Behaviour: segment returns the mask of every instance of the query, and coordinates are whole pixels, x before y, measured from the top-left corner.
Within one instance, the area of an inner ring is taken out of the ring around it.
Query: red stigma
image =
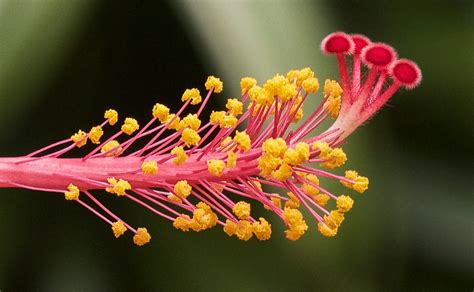
[[[390,73],[393,78],[400,84],[406,88],[411,89],[419,85],[422,78],[421,71],[417,65],[417,64],[412,61],[405,59],[400,59],[393,63],[390,69]]]
[[[384,69],[391,63],[396,60],[397,54],[395,50],[391,47],[383,43],[374,43],[369,45],[362,50],[362,57],[364,62],[370,67],[374,67],[380,70]]]
[[[360,54],[363,48],[370,44],[372,44],[371,43],[370,39],[363,35],[357,34],[353,34],[355,35],[351,35],[353,41],[355,45],[354,53],[356,54]]]
[[[329,54],[338,54],[345,53],[349,54],[353,52],[355,46],[350,36],[345,33],[341,32],[336,32],[329,35],[322,41],[321,45],[321,49],[324,53]]]

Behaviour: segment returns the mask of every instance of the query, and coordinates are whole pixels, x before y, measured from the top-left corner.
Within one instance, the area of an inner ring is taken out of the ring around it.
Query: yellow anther
[[[295,123],[299,122],[303,117],[304,116],[304,112],[302,108],[301,107],[299,107],[295,114],[294,112],[296,109],[296,105],[294,105],[291,110],[291,114],[294,114],[292,122]]]
[[[242,201],[240,201],[234,205],[232,209],[233,213],[240,219],[248,219],[250,216],[251,207],[249,203]]]
[[[277,74],[271,79],[267,80],[263,87],[271,96],[276,96],[281,94],[285,85],[289,85],[290,84],[288,80],[284,77],[281,75]]]
[[[251,88],[255,86],[257,83],[256,79],[255,79],[251,77],[243,77],[240,82],[241,94],[243,95],[248,92]]]
[[[223,172],[225,169],[225,165],[226,165],[224,161],[216,159],[210,159],[212,160],[208,160],[207,163],[208,170],[212,175],[217,177],[221,176]]]
[[[325,206],[330,198],[329,195],[322,193],[321,193],[311,196],[314,201],[319,205],[321,206]]]
[[[248,92],[249,98],[253,101],[258,105],[264,105],[271,104],[272,101],[273,103],[273,96],[270,96],[270,93],[258,86],[253,86]]]
[[[262,148],[263,152],[270,155],[274,157],[283,157],[287,149],[287,146],[285,140],[281,138],[269,138],[263,143]]]
[[[184,150],[183,146],[176,146],[171,150],[171,154],[176,156],[177,157],[173,160],[174,164],[179,165],[183,163],[187,160],[188,157],[185,151]]]
[[[110,109],[105,111],[104,116],[105,119],[108,119],[109,124],[111,125],[115,125],[118,121],[118,112],[116,110]]]
[[[287,73],[287,77],[288,81],[292,83],[295,82],[297,86],[301,86],[304,81],[306,80],[314,77],[314,72],[309,68],[307,67],[300,70],[291,70]]]
[[[319,90],[319,86],[318,79],[313,77],[312,78],[306,79],[302,82],[302,87],[306,92],[311,93],[317,92],[318,88]]]
[[[75,144],[76,142],[76,146],[79,148],[83,146],[87,143],[87,135],[84,131],[80,130],[69,138],[72,140]]]
[[[236,235],[240,240],[247,241],[253,236],[253,230],[252,226],[250,222],[246,220],[240,220],[237,225],[237,229],[235,233]]]
[[[179,229],[185,232],[189,231],[191,223],[191,220],[188,215],[183,214],[179,216],[174,220],[173,225],[176,229]]]
[[[148,243],[151,239],[151,237],[146,228],[145,228],[139,227],[141,228],[137,228],[137,231],[133,238],[134,243],[139,246],[142,246]]]
[[[289,225],[289,229],[285,231],[286,236],[289,240],[293,240],[293,241],[297,240],[305,233],[308,228],[307,224],[306,223],[303,218],[303,216],[299,210],[290,208],[285,208],[283,214],[285,220]]]
[[[234,140],[237,144],[238,145],[238,149],[245,151],[246,151],[250,150],[251,146],[251,140],[248,134],[244,131],[241,132],[239,131],[237,129],[234,138]]]
[[[325,224],[321,222],[318,222],[318,230],[323,236],[330,237],[334,237],[337,233],[337,228],[335,229],[330,228],[330,227]]]
[[[352,207],[354,202],[353,199],[348,196],[344,195],[342,195],[338,197],[336,201],[336,205],[339,212],[344,213],[349,211]]]
[[[201,121],[196,114],[188,114],[187,116],[182,119],[182,122],[188,127],[196,131],[198,130],[201,124]]]
[[[292,170],[291,166],[284,162],[285,163],[282,163],[278,169],[272,172],[272,177],[280,181],[284,181],[288,179],[292,174],[293,171]]]
[[[314,196],[319,193],[319,190],[315,187],[310,184],[306,183],[303,183],[301,187],[305,192],[307,194],[311,196]],[[308,174],[305,178],[316,185],[319,185],[319,179],[313,174]]]
[[[237,158],[237,154],[235,152],[231,151],[227,151],[227,168],[234,168],[236,166]]]
[[[207,81],[205,83],[205,88],[208,90],[214,89],[213,90],[214,93],[218,93],[222,92],[223,88],[223,83],[220,79],[213,76],[209,76],[207,79]]]
[[[282,159],[278,157],[275,157],[270,154],[266,153],[265,153],[260,157],[258,159],[258,167],[260,170],[260,174],[263,176],[268,176],[281,165],[282,161]]]
[[[216,125],[216,124],[220,124],[223,119],[225,118],[226,114],[226,112],[224,111],[212,111],[211,115],[210,116],[210,120],[211,124]]]
[[[259,220],[260,222],[257,221],[252,224],[253,232],[257,238],[257,239],[262,240],[266,240],[270,239],[272,231],[271,228],[271,224],[268,223],[264,218],[260,217]]]
[[[96,144],[100,144],[100,139],[103,135],[104,133],[101,126],[94,126],[96,127],[92,127],[89,133],[89,137],[92,143]]]
[[[170,129],[179,130],[180,124],[180,119],[178,116],[177,118],[175,114],[169,114],[165,122],[167,125],[168,123],[167,128]]]
[[[279,92],[279,97],[283,102],[287,102],[288,101],[296,96],[298,92],[296,86],[293,84],[287,84],[283,86],[282,86]]]
[[[152,114],[154,118],[158,119],[161,123],[165,123],[167,121],[170,114],[170,109],[166,106],[162,104],[158,103],[156,103],[153,108],[152,110]]]
[[[113,223],[112,222],[111,228],[113,232],[115,237],[118,238],[122,235],[127,231],[127,228],[122,221],[117,221]]]
[[[333,229],[337,229],[342,223],[344,219],[344,214],[337,211],[338,210],[334,210],[330,212],[329,215],[324,215],[324,220],[325,222],[329,227]]]
[[[194,146],[196,146],[199,142],[201,138],[198,133],[194,130],[189,128],[186,128],[182,131],[181,138],[183,140],[187,147]]]
[[[295,147],[295,149],[287,149],[287,150],[284,155],[284,160],[287,164],[294,165],[298,165],[305,162],[310,159],[309,158],[309,145],[303,142],[299,142]]]
[[[353,170],[349,170],[345,172],[345,177],[355,182],[353,184],[343,181],[340,182],[345,186],[350,189],[352,189],[360,193],[361,193],[365,192],[368,188],[369,181],[367,177],[361,176],[359,176],[357,172]]]
[[[332,118],[337,118],[337,117],[339,114],[340,109],[341,105],[341,96],[333,97],[334,96],[329,96],[326,100],[324,104],[324,105],[327,109],[328,112]]]
[[[178,197],[185,198],[189,196],[191,194],[192,188],[188,183],[186,180],[179,180],[174,186],[174,192]]]
[[[238,115],[242,114],[243,108],[243,103],[236,99],[237,98],[227,99],[226,107],[234,116],[238,116]]]
[[[110,185],[110,186],[106,188],[107,192],[116,194],[118,196],[124,196],[126,195],[126,191],[131,189],[131,186],[129,182],[125,180],[121,179],[117,180],[113,177],[107,179],[107,180]]]
[[[68,200],[78,200],[79,198],[79,194],[80,192],[78,187],[73,184],[69,184],[67,189],[69,190],[64,193],[65,195],[65,199]]]
[[[288,192],[287,194],[289,198],[290,199],[285,202],[285,208],[291,208],[295,209],[300,207],[300,201],[292,192]]]
[[[231,113],[230,114],[226,114],[223,120],[221,120],[220,125],[220,127],[225,128],[232,128],[236,126],[237,122],[237,118]]]
[[[115,140],[111,140],[104,144],[101,149],[101,153],[107,153],[106,156],[115,156],[120,154],[122,150],[122,149],[119,142]],[[112,151],[111,151],[112,149],[116,149]],[[110,151],[112,152],[109,152]]]
[[[202,202],[200,202],[195,206],[197,207],[193,212],[193,218],[190,227],[195,231],[199,231],[208,229],[216,225],[218,220],[217,216],[208,205]]]
[[[328,161],[321,164],[324,168],[325,167],[333,169],[341,166],[347,161],[347,157],[342,148],[334,148],[327,157],[323,157],[329,159]]]
[[[314,77],[314,73],[309,67],[305,67],[299,71],[298,78],[299,80],[303,81],[309,78],[313,78]]]
[[[225,233],[229,236],[234,236],[237,230],[237,225],[234,221],[227,219],[226,221],[223,229]]]
[[[190,99],[191,99],[191,104],[194,105],[201,103],[202,99],[199,90],[195,88],[191,89],[186,89],[181,98],[182,102],[184,102]]]
[[[167,196],[168,200],[169,200],[173,202],[179,203],[183,203],[182,202],[181,198],[172,193],[171,193]]]
[[[128,135],[130,135],[134,133],[135,131],[139,129],[139,125],[136,119],[130,118],[126,118],[123,125],[122,124],[121,130]]]
[[[271,197],[270,199],[273,205],[274,205],[279,208],[281,208],[281,199],[276,197]],[[269,206],[265,205],[264,204],[264,208],[268,210],[272,210]],[[276,193],[275,195],[277,195]]]
[[[141,168],[141,169],[144,174],[155,175],[158,171],[158,166],[156,161],[146,161],[142,163]]]
[[[227,144],[230,144],[233,140],[230,136],[226,136],[228,137],[225,137],[223,141],[222,141],[220,145],[221,147],[225,147],[230,146]]]
[[[326,79],[324,85],[324,95],[327,96],[337,97],[342,95],[343,91],[341,87],[337,81]]]

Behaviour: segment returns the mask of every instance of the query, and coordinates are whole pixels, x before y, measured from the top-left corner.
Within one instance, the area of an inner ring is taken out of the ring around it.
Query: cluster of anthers
[[[209,118],[202,118],[202,113],[212,94],[223,91],[223,84],[218,78],[210,76],[205,83],[206,94],[203,99],[198,88],[186,89],[181,98],[183,105],[175,114],[168,107],[160,103],[154,104],[151,120],[141,127],[135,119],[127,117],[117,132],[101,142],[106,124],[112,126],[118,122],[118,113],[112,109],[105,112],[104,121],[87,132],[80,130],[69,138],[55,143],[22,157],[0,158],[0,187],[17,187],[65,194],[65,199],[78,203],[110,225],[116,238],[128,231],[134,232],[133,242],[141,247],[152,239],[146,228],[134,228],[100,202],[95,191],[101,189],[111,194],[131,200],[171,222],[174,227],[183,231],[202,231],[220,224],[226,234],[246,241],[254,236],[260,240],[268,240],[272,234],[271,224],[265,218],[252,216],[250,202],[256,202],[280,218],[286,226],[286,238],[297,241],[309,228],[303,213],[315,219],[317,228],[322,235],[329,237],[334,236],[354,202],[349,195],[332,193],[320,184],[320,178],[334,179],[349,189],[361,193],[368,189],[369,179],[352,170],[346,171],[344,176],[330,172],[345,164],[347,157],[340,145],[345,138],[370,117],[401,87],[412,88],[419,84],[422,74],[414,62],[404,59],[398,59],[394,49],[383,43],[372,43],[367,37],[336,32],[326,37],[321,46],[324,53],[337,55],[341,81],[325,80],[321,104],[303,120],[303,105],[309,95],[318,91],[319,83],[311,69],[291,70],[284,76],[278,74],[259,86],[254,78],[246,77],[240,80],[241,98],[228,98],[225,110],[212,112]],[[97,146],[82,158],[60,158],[75,147],[83,147],[89,141]],[[330,128],[321,130],[319,126],[328,118],[336,119]],[[138,139],[144,146],[137,149],[132,147]],[[191,106],[197,106],[197,112],[188,113]]]

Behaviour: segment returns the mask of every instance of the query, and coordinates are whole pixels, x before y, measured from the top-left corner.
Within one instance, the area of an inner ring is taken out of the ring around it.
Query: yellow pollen
[[[352,207],[354,202],[353,199],[348,196],[344,195],[342,195],[338,197],[336,201],[336,205],[339,212],[344,213],[349,211]]]
[[[226,221],[223,229],[225,233],[229,236],[235,235],[235,234],[237,230],[237,225],[234,221],[227,219]]]
[[[106,111],[105,110],[104,117],[106,120],[107,118],[110,125],[115,125],[118,121],[118,112],[116,110],[110,109]]]
[[[311,93],[316,93],[319,88],[319,86],[318,79],[313,77],[312,78],[306,79],[302,82],[302,87],[306,92]]]
[[[319,193],[319,190],[315,187],[307,183],[303,183],[301,188],[305,191],[305,193],[309,195],[309,196],[313,196]],[[319,185],[319,180],[316,175],[312,174],[308,174],[307,176],[306,174],[306,179],[315,184],[315,185]]]
[[[116,194],[118,196],[125,196],[127,190],[131,190],[131,186],[129,182],[125,180],[121,179],[117,180],[113,177],[107,179],[107,181],[110,185],[110,186],[106,188],[106,191],[110,193]]]
[[[240,82],[241,94],[243,95],[248,92],[251,88],[255,86],[257,83],[256,79],[255,79],[251,77],[243,77]]]
[[[130,118],[126,118],[123,125],[122,124],[121,130],[128,135],[130,135],[134,133],[135,131],[139,129],[139,125],[136,119]]]
[[[188,114],[187,116],[182,119],[182,122],[188,127],[196,131],[198,130],[201,124],[201,120],[198,118],[196,114]]]
[[[237,229],[235,233],[236,235],[240,240],[247,241],[253,236],[253,230],[252,225],[249,221],[245,220],[240,220],[237,225]]]
[[[223,83],[220,79],[210,75],[205,83],[205,87],[208,91],[209,90],[213,89],[213,92],[218,93],[222,92],[223,88]]]
[[[234,168],[236,166],[237,158],[237,154],[232,151],[228,151],[227,154],[227,168]]]
[[[181,180],[177,182],[174,187],[174,193],[178,196],[182,198],[186,198],[187,197],[191,194],[192,188],[188,183],[186,180]]]
[[[319,222],[318,223],[318,230],[323,236],[330,237],[334,237],[337,233],[337,228],[333,229],[326,225],[326,224]]]
[[[327,109],[328,112],[332,118],[336,118],[338,117],[341,105],[341,96],[333,97],[334,96],[329,96],[325,102],[324,105]]]
[[[343,91],[341,87],[338,82],[334,80],[326,79],[324,85],[324,95],[327,96],[337,97],[342,95]]]
[[[142,163],[141,168],[141,169],[144,174],[155,175],[158,171],[158,166],[156,161],[146,161]]]
[[[252,224],[253,232],[257,238],[257,239],[261,240],[261,241],[270,239],[272,231],[271,228],[271,224],[268,223],[264,218],[260,217],[259,220],[260,222],[257,221]]]
[[[319,194],[311,196],[314,201],[319,205],[321,206],[325,206],[330,198],[329,195],[323,193],[319,193]]]
[[[231,115],[237,116],[241,114],[242,114],[243,108],[243,103],[236,99],[237,98],[233,98],[227,100],[226,108],[233,114]]]
[[[249,136],[245,131],[241,132],[237,130],[234,137],[234,140],[237,144],[238,145],[238,149],[245,151],[246,151],[250,150],[251,146],[251,141]]]
[[[115,140],[111,140],[103,145],[100,151],[103,153],[109,152],[105,155],[110,157],[118,155],[121,153],[122,149],[120,146],[120,143]],[[113,151],[110,150],[115,149],[114,151]]]
[[[271,197],[270,199],[273,205],[274,205],[279,208],[281,208],[281,199],[276,197]],[[269,206],[265,205],[264,204],[264,208],[267,210],[272,210]],[[277,195],[276,193],[275,195]]]
[[[78,187],[73,184],[69,184],[67,189],[69,190],[64,193],[65,195],[65,199],[68,200],[78,200],[79,198],[79,194],[80,192]]]
[[[334,210],[330,212],[329,215],[324,215],[324,220],[326,224],[327,225],[331,228],[333,229],[337,229],[342,223],[344,219],[344,214],[337,211],[338,210]]]
[[[195,206],[197,207],[193,212],[193,216],[190,227],[192,229],[195,231],[200,231],[208,229],[216,225],[217,223],[218,218],[217,216],[208,205],[202,202],[200,202]]]
[[[285,202],[285,208],[291,208],[295,209],[300,207],[300,201],[292,192],[288,192],[287,194],[289,198],[290,199]]]
[[[181,138],[183,140],[187,147],[194,146],[196,146],[199,142],[201,138],[198,133],[194,130],[189,128],[187,128],[182,131]]]
[[[113,223],[112,223],[111,227],[115,237],[118,238],[122,235],[127,231],[127,228],[122,221],[117,221]]]
[[[167,125],[168,123],[167,128],[170,129],[179,130],[180,124],[180,119],[178,116],[177,118],[175,114],[169,114],[165,122]]]
[[[85,145],[86,145],[87,141],[87,135],[84,131],[80,130],[69,138],[72,140],[75,144],[76,142],[76,146],[79,148]]]
[[[189,231],[191,224],[191,220],[188,215],[182,214],[176,218],[173,223],[173,226],[177,229],[179,229],[185,232]]]
[[[285,140],[281,138],[269,138],[263,143],[262,148],[263,152],[268,154],[274,157],[283,157],[287,149],[287,146]]]
[[[208,160],[207,163],[208,170],[212,175],[217,177],[221,176],[223,172],[225,169],[225,165],[226,165],[224,161],[216,159],[210,159],[212,160]]]
[[[100,144],[100,139],[103,135],[104,133],[101,127],[102,126],[94,126],[96,127],[92,127],[89,133],[89,137],[92,143],[95,144]]]
[[[251,207],[249,203],[242,201],[240,201],[234,205],[232,209],[233,213],[240,219],[248,219],[250,216]]]
[[[263,176],[267,176],[271,175],[273,171],[277,169],[281,164],[282,163],[282,159],[271,155],[266,153],[265,153],[260,157],[258,159],[258,167],[260,170],[260,174]]]
[[[177,146],[173,148],[171,152],[172,155],[176,155],[176,157],[173,161],[174,164],[179,165],[183,163],[187,160],[188,157],[184,150],[182,146]]]
[[[133,238],[134,243],[139,246],[142,246],[148,243],[151,239],[151,237],[146,228],[145,228],[139,227],[141,228],[137,228],[137,231]]]
[[[168,200],[169,200],[173,202],[179,203],[183,203],[182,202],[181,198],[172,193],[171,193],[167,196]]]
[[[343,181],[340,182],[345,186],[350,189],[352,189],[360,193],[361,193],[365,192],[368,188],[369,181],[367,177],[361,176],[359,176],[357,172],[353,170],[349,170],[345,172],[345,177],[355,182],[353,184]]]
[[[182,102],[184,102],[190,99],[191,99],[191,104],[194,105],[201,103],[202,99],[199,90],[195,88],[191,89],[186,89],[181,98]]]
[[[153,108],[152,110],[152,114],[154,118],[158,119],[161,123],[165,123],[167,120],[170,114],[170,109],[166,106],[162,104],[158,103],[156,103]]]
[[[285,232],[287,239],[294,241],[299,239],[306,231],[309,228],[304,220],[302,214],[298,209],[286,208],[285,207],[283,215],[285,220],[289,225],[289,229],[285,231]]]
[[[284,181],[288,179],[292,174],[292,168],[288,164],[284,162],[281,165],[278,169],[272,172],[272,177],[280,181]]]

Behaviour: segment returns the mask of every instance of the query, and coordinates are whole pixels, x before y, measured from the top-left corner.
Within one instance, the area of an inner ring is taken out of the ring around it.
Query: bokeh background
[[[335,239],[325,239],[313,227],[299,242],[289,242],[284,238],[282,226],[273,216],[274,235],[269,242],[243,242],[229,238],[219,229],[201,233],[177,232],[169,223],[126,201],[105,200],[135,225],[146,225],[154,236],[151,244],[139,249],[126,237],[115,241],[108,227],[84,209],[52,194],[0,188],[0,291],[117,291],[178,291],[394,291],[406,290],[441,291],[470,291],[474,288],[473,177],[473,125],[474,1],[355,1],[154,1],[121,3],[104,0],[0,0],[0,156],[21,155],[99,122],[104,109],[113,107],[144,122],[150,115],[151,106],[159,100],[177,109],[184,88],[201,87],[208,74],[215,74],[224,80],[225,90],[212,106],[223,107],[224,97],[237,95],[240,77],[252,75],[262,82],[276,73],[307,66],[313,67],[320,79],[338,78],[335,58],[323,56],[318,49],[321,39],[330,32],[340,30],[367,34],[373,40],[387,42],[397,48],[401,56],[416,60],[424,72],[423,85],[411,92],[399,92],[380,113],[351,137],[345,148],[350,160],[346,168],[356,168],[371,179],[371,187],[365,195],[356,197],[356,204]]]

